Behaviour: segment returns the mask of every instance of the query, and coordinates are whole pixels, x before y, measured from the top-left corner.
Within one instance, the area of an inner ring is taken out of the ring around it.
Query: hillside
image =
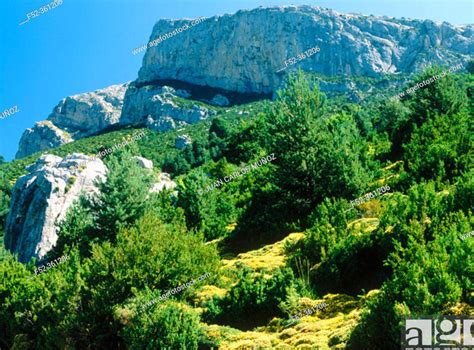
[[[407,342],[407,322],[430,318],[435,323],[451,316],[462,330],[474,313],[474,121],[474,71],[472,26],[453,26],[446,23],[346,14],[310,6],[250,9],[197,22],[190,20],[159,20],[149,39],[161,41],[148,47],[136,81],[63,98],[46,120],[25,131],[16,160],[0,163],[0,349],[148,349],[178,350],[302,349],[397,350]],[[314,42],[321,50],[277,74],[280,63]],[[186,25],[191,27],[163,41],[160,35]],[[187,55],[176,54],[187,47]]]

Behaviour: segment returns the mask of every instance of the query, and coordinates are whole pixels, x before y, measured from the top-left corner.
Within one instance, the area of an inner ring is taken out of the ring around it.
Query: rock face
[[[37,160],[35,164],[28,167],[29,174],[20,177],[13,188],[9,213],[6,220],[5,231],[5,247],[14,253],[19,253],[19,261],[26,262],[33,257],[40,259],[46,255],[56,243],[58,237],[55,222],[64,218],[68,209],[82,191],[88,194],[98,192],[94,183],[96,179],[105,179],[107,169],[101,160],[78,153],[75,153],[64,158],[52,155],[44,155]]]
[[[447,23],[440,24],[429,20],[409,20],[351,14],[341,14],[329,9],[307,6],[288,6],[239,11],[235,14],[212,17],[169,39],[147,49],[139,75],[138,81],[143,83],[161,79],[173,79],[240,92],[271,93],[277,89],[288,72],[297,68],[330,76],[338,75],[361,75],[375,77],[383,73],[414,72],[430,64],[450,66],[467,61],[474,51],[474,25],[454,26]],[[149,41],[186,24],[190,25],[192,20],[159,20],[154,27]],[[319,52],[288,66],[284,71],[276,72],[286,66],[285,61],[314,47],[319,47]]]
[[[208,118],[213,112],[192,102],[185,103],[177,98],[180,96],[186,96],[187,91],[181,90],[177,92],[172,87],[151,85],[139,87],[130,85],[125,97],[124,106],[120,123],[122,125],[145,125],[151,129],[157,131],[166,131],[177,127],[195,123]]]
[[[213,98],[210,102],[211,104],[219,106],[228,106],[230,102],[227,97],[226,97],[222,95],[218,94],[213,97]]]
[[[67,97],[60,101],[46,121],[37,123],[33,128],[26,130],[22,136],[16,158],[21,158],[36,152],[46,150],[85,137],[95,134],[119,122],[125,94],[128,84],[124,84],[112,86],[92,92]]]

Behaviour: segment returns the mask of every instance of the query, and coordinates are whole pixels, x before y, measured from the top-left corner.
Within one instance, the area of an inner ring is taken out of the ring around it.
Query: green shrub
[[[361,321],[354,330],[349,341],[348,349],[398,349],[400,340],[400,329],[404,317],[413,318],[418,316],[451,314],[450,308],[461,302],[472,304],[473,299],[470,293],[473,289],[474,273],[472,258],[474,251],[474,243],[468,240],[464,241],[459,238],[473,226],[474,219],[471,215],[467,216],[461,212],[448,214],[430,229],[434,234],[426,235],[424,225],[412,220],[411,233],[406,242],[395,242],[395,251],[391,254],[387,262],[394,274],[383,286],[379,295],[366,305]]]
[[[233,197],[222,186],[218,188],[208,189],[213,184],[200,168],[185,177],[178,187],[179,195],[177,205],[183,209],[188,229],[202,232],[207,240],[210,240],[221,237],[225,237],[228,233],[227,226],[236,220],[236,214]]]
[[[389,271],[383,264],[386,257],[383,252],[379,239],[376,234],[367,234],[361,236],[351,235],[331,248],[327,258],[314,270],[310,276],[313,288],[321,295],[328,293],[343,293],[353,295],[357,295],[363,290],[369,290],[380,287],[382,283],[389,275]]]
[[[163,305],[155,306],[152,311],[147,313],[147,316],[137,314],[125,328],[122,333],[126,342],[130,349],[135,350],[143,349],[152,350],[156,349],[185,350],[192,350],[198,349],[199,343],[203,336],[203,332],[199,323],[199,318],[198,313],[183,304],[172,302],[168,302]]]
[[[439,115],[433,116],[419,127],[415,126],[411,135],[411,139],[404,147],[405,156],[407,167],[412,176],[417,180],[422,180],[435,179],[439,181],[447,180],[452,182],[454,178],[460,176],[472,166],[472,161],[474,154],[474,130],[471,118],[467,113],[459,113],[454,115]]]
[[[89,289],[84,294],[86,309],[81,320],[88,330],[90,343],[97,347],[103,346],[109,342],[116,342],[116,335],[122,326],[113,317],[114,307],[130,298],[140,290],[149,289],[159,291],[163,291],[177,287],[207,273],[215,275],[218,265],[218,255],[213,245],[205,245],[201,237],[189,233],[183,228],[162,224],[158,214],[148,211],[133,227],[122,229],[117,237],[115,246],[108,242],[92,245],[92,256],[88,260],[90,264],[86,280]],[[175,294],[174,298],[183,299],[192,292],[193,286],[179,293]]]
[[[294,270],[296,267],[296,261],[307,260],[312,266],[327,258],[330,249],[340,242],[350,234],[347,227],[347,217],[350,214],[345,214],[344,210],[347,205],[345,201],[338,201],[325,199],[315,210],[310,216],[309,221],[310,228],[306,230],[304,238],[295,243],[287,244],[286,248],[286,252],[289,256],[288,263]]]
[[[279,305],[287,299],[288,289],[292,287],[294,277],[290,269],[273,271],[270,277],[265,276],[266,271],[261,271],[257,275],[248,267],[242,265],[237,267],[239,268],[239,280],[230,290],[228,294],[222,298],[215,298],[210,301],[207,306],[207,311],[203,317],[209,322],[215,322],[233,326],[242,329],[250,329],[257,325],[265,324],[270,318],[278,315],[283,316],[283,313],[279,309]]]
[[[90,244],[94,242],[115,241],[119,228],[130,226],[143,215],[148,206],[149,190],[151,186],[152,176],[148,170],[140,168],[132,158],[132,153],[126,151],[118,152],[109,156],[107,163],[108,170],[106,182],[99,181],[98,186],[100,193],[97,195],[83,194],[68,212],[65,219],[58,223],[58,243],[50,256],[60,256],[65,246],[78,246],[82,256],[89,255]]]
[[[83,284],[81,277],[82,269],[77,251],[70,251],[70,258],[64,263],[53,267],[45,272],[35,276],[32,271],[34,265],[30,264],[27,268],[10,256],[0,263],[0,275],[2,279],[0,285],[0,302],[2,306],[0,310],[0,347],[5,348],[13,348],[21,343],[29,343],[31,348],[43,349],[64,348],[73,343],[79,327],[76,318],[76,310]]]

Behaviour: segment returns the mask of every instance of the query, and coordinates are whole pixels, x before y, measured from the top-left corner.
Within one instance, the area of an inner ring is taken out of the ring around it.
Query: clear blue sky
[[[26,14],[52,1],[42,0],[0,0],[0,113],[16,104],[21,112],[0,120],[0,154],[10,161],[15,155],[21,135],[26,128],[33,126],[35,121],[45,120],[59,100],[68,95],[91,91],[135,79],[144,54],[132,55],[131,50],[147,42],[154,23],[161,18],[190,18],[235,12],[240,9],[248,9],[260,6],[306,4],[328,7],[340,12],[355,12],[367,14],[446,21],[458,24],[472,23],[474,17],[472,0],[403,0],[399,1],[377,0],[366,1],[352,0],[315,1],[212,0],[63,0],[63,4],[21,26],[20,22],[26,20]]]

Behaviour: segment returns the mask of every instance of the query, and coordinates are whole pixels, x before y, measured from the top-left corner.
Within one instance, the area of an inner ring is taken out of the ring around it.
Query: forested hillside
[[[213,107],[217,113],[208,121],[161,133],[145,130],[146,136],[103,158],[108,169],[107,180],[98,184],[99,194],[84,194],[59,223],[59,241],[43,260],[23,264],[2,247],[0,259],[0,349],[289,349],[300,348],[386,350],[399,349],[402,319],[411,315],[472,315],[474,311],[474,238],[469,233],[473,231],[474,185],[474,73],[472,61],[467,69],[443,77],[398,99],[393,97],[442,72],[445,68],[429,68],[399,88],[379,87],[357,104],[346,96],[326,96],[312,77],[300,72],[291,76],[274,100],[265,100],[229,107]],[[136,129],[124,128],[85,138],[47,152],[61,156],[77,152],[94,155],[136,133]],[[14,183],[41,154],[0,164],[0,226],[3,230]],[[160,171],[170,173],[177,186],[175,190],[150,193],[148,188]],[[144,156],[156,165],[150,173],[136,165],[133,156]],[[63,256],[68,258],[43,273],[35,274],[35,269]],[[184,133],[193,141],[182,150],[175,147],[175,138]],[[178,292],[165,294],[179,285]]]

